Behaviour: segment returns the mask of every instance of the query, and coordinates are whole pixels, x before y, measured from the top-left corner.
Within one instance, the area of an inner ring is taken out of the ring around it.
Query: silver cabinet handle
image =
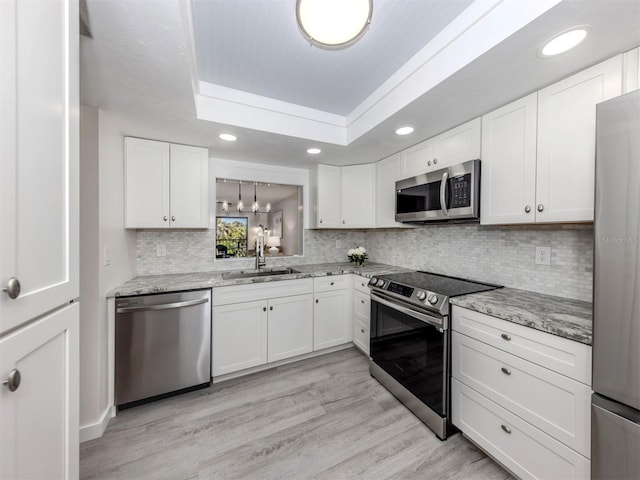
[[[19,388],[21,381],[21,375],[19,369],[13,369],[9,374],[6,380],[3,381],[2,384],[7,386],[11,392],[15,391]]]
[[[334,284],[334,282],[332,282],[331,281],[330,286],[333,286]]]
[[[188,301],[172,303],[156,305],[148,305],[116,308],[116,313],[123,313],[139,311],[154,310],[159,310],[172,309],[196,305],[209,302],[209,298],[205,298],[201,299],[191,300]]]
[[[322,218],[321,220],[320,218],[319,223],[322,224],[323,222]]]
[[[164,220],[166,222],[168,219],[167,215],[166,217],[165,215],[163,218],[163,222]]]
[[[509,375],[511,375],[511,371],[508,369],[504,367],[502,367],[501,370],[504,374]]]
[[[11,277],[8,281],[6,287],[2,290],[7,293],[10,299],[17,299],[20,294],[21,290],[21,286],[19,281],[16,277]]]
[[[427,164],[429,167],[433,164],[432,163],[431,161],[428,161]]]
[[[501,338],[507,341],[510,341],[511,339],[512,338],[508,335],[504,333],[502,333],[501,336]]]
[[[446,204],[446,196],[447,184],[449,175],[448,171],[443,173],[441,182],[440,191],[440,203],[441,209],[445,216],[449,216],[449,212]]]
[[[173,221],[175,221],[175,216],[172,216],[171,219]]]
[[[263,312],[266,312],[267,310],[267,308],[265,307],[263,307]]]
[[[508,434],[511,434],[511,429],[507,426],[503,424],[504,425],[501,425],[502,430]]]
[[[270,306],[269,309],[271,311],[273,311],[273,306]]]
[[[319,301],[317,298],[315,301],[316,304],[320,302]]]
[[[416,311],[408,307],[403,306],[385,299],[380,296],[380,294],[372,293],[371,298],[372,301],[377,302],[390,308],[398,311],[421,321],[439,328],[447,329],[446,317],[442,318],[435,317],[421,312]]]
[[[365,332],[364,329],[360,329],[361,333],[364,333]]]
[[[346,224],[345,220],[342,220],[342,224]]]
[[[529,213],[531,212],[531,208],[530,205],[526,205],[524,209],[525,213]]]
[[[544,208],[545,207],[541,204],[540,203],[537,207],[537,211],[539,212],[543,212]]]
[[[433,164],[436,165],[438,163],[437,158],[434,158],[433,160]]]
[[[363,300],[361,300],[361,303],[363,304],[366,302]]]

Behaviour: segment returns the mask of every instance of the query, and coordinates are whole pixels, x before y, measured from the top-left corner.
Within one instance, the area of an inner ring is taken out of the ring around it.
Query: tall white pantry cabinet
[[[78,196],[79,144],[78,57],[78,0],[33,1],[1,0],[0,8],[0,164],[0,478],[78,478],[78,348],[79,310]]]

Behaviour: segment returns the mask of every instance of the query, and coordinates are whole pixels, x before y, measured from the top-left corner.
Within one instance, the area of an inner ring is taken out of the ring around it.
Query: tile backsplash
[[[410,229],[392,230],[304,230],[304,257],[267,257],[267,266],[293,266],[299,264],[347,261],[346,250],[359,245],[365,245],[371,261],[496,283],[510,287],[569,298],[591,301],[593,266],[593,229],[592,225],[530,226],[428,225]],[[253,268],[255,260],[251,258],[215,260],[215,230],[197,231],[142,230],[137,232],[137,275],[143,275],[226,270],[230,269]],[[551,266],[536,265],[534,261],[535,247],[551,247]],[[166,246],[166,256],[157,256],[157,246]]]

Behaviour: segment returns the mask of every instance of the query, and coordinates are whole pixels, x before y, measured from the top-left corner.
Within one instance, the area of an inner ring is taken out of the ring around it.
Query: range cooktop
[[[385,297],[410,304],[421,308],[438,312],[442,315],[448,314],[449,308],[449,298],[451,297],[492,290],[502,286],[479,282],[422,271],[409,272],[385,275],[371,278],[369,284],[372,291],[382,293]]]

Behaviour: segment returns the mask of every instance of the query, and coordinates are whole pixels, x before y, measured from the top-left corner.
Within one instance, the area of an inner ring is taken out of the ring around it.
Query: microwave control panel
[[[451,196],[451,201],[450,208],[456,208],[469,207],[471,204],[471,173],[450,178]]]

